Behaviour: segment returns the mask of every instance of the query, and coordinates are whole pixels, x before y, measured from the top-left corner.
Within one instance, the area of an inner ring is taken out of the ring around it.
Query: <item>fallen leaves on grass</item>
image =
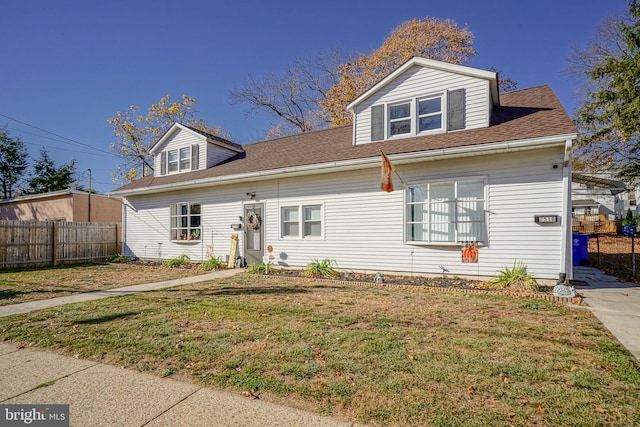
[[[603,414],[607,412],[608,412],[607,409],[604,408],[600,405],[596,404],[595,406],[595,410],[599,413]]]
[[[255,400],[260,398],[260,394],[259,393],[255,393],[255,391],[245,390],[247,391],[243,391],[242,394],[244,397],[248,397]]]

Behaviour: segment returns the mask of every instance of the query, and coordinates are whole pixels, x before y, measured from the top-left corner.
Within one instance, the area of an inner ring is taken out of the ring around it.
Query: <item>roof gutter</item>
[[[120,196],[143,195],[181,189],[180,190],[252,181],[304,175],[362,169],[379,166],[380,156],[370,157],[282,168],[231,175],[212,177],[128,190],[116,190],[109,193],[110,196]],[[431,161],[451,158],[493,154],[540,148],[546,146],[564,145],[567,140],[576,138],[577,134],[566,134],[547,137],[481,144],[474,146],[455,147],[397,154],[389,154],[388,158],[395,164],[413,163],[423,161]]]

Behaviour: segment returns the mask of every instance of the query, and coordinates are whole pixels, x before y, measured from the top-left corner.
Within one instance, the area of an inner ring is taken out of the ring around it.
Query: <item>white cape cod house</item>
[[[153,148],[156,172],[110,192],[123,200],[123,254],[134,257],[170,259],[185,254],[193,261],[206,260],[210,255],[226,258],[230,252],[233,235],[237,235],[238,255],[248,263],[261,261],[270,255],[274,264],[294,268],[303,267],[313,259],[333,259],[341,270],[488,277],[519,260],[539,279],[557,280],[562,274],[571,280],[571,147],[577,133],[565,110],[548,85],[499,94],[496,73],[422,58],[413,58],[347,106],[353,117],[352,125],[242,145],[175,123]],[[393,166],[394,192],[381,191],[381,152],[387,156]]]

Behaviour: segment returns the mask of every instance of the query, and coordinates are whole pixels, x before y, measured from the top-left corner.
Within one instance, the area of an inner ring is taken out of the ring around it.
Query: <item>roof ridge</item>
[[[180,124],[183,126],[189,129],[209,138],[211,138],[223,143],[229,144],[237,147],[242,150],[242,145],[234,142],[227,139],[211,133],[186,124]]]

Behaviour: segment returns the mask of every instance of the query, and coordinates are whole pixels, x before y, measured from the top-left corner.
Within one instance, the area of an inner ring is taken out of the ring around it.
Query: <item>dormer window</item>
[[[416,134],[441,130],[443,127],[443,119],[442,115],[443,107],[443,95],[438,95],[421,98],[417,98],[413,100],[395,104],[388,105],[388,134],[390,138],[405,135]]]
[[[168,172],[170,173],[179,171],[178,170],[178,150],[172,150],[168,152]]]
[[[411,133],[411,103],[409,102],[393,105],[389,105],[389,135],[392,136],[407,134]]]
[[[426,98],[417,100],[418,120],[418,132],[432,131],[442,129],[442,96]]]
[[[161,175],[169,174],[179,172],[185,172],[199,169],[199,144],[194,144],[188,147],[183,147],[179,149],[175,149],[162,152],[160,160],[161,164]]]
[[[371,107],[371,141],[379,141],[393,138],[464,129],[465,123],[464,89],[458,89],[411,99],[395,103],[375,105]]]
[[[191,148],[187,147],[185,148],[181,148],[180,151],[180,170],[186,170],[191,169],[191,162],[190,149]]]

